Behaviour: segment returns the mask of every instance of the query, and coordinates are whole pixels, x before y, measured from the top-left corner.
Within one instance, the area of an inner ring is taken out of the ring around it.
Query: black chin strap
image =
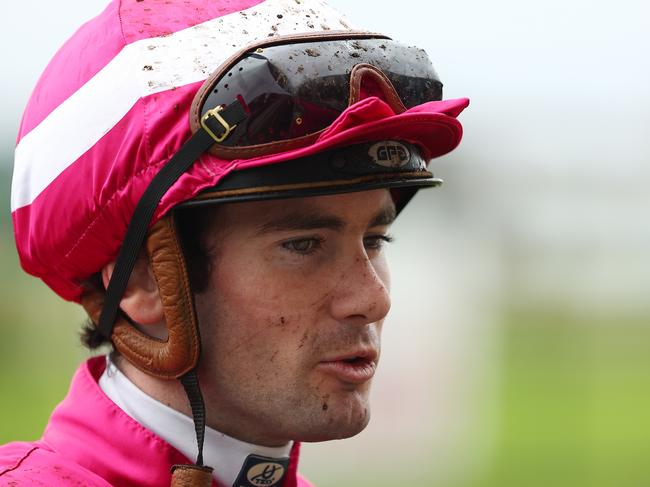
[[[150,224],[155,211],[161,199],[169,189],[194,162],[215,143],[217,137],[228,134],[228,132],[217,118],[213,117],[204,118],[204,124],[174,155],[154,177],[140,199],[129,223],[125,237],[120,249],[112,275],[107,288],[98,327],[103,336],[110,340],[119,309],[119,304],[124,293]],[[227,125],[232,127],[246,118],[247,114],[239,101],[236,101],[224,109],[218,112],[221,118]]]
[[[199,385],[196,368],[181,377],[180,380],[190,403],[197,439],[198,453],[196,463],[197,466],[203,466],[203,448],[206,422],[204,401],[202,395]]]
[[[202,127],[184,144],[155,176],[139,200],[126,232],[106,293],[97,329],[110,340],[119,309],[119,305],[143,243],[156,208],[164,195],[183,173],[185,173],[199,156],[206,151],[217,141],[221,141],[228,135],[231,128],[245,119],[247,115],[241,103],[236,101],[222,110],[218,110],[218,117],[211,113],[202,120]],[[195,369],[180,378],[191,406],[196,432],[198,449],[197,466],[203,467],[203,448],[205,428],[205,408]]]

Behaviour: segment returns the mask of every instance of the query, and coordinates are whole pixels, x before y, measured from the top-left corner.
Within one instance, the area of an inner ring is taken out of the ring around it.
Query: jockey
[[[75,374],[68,396],[55,410],[41,440],[0,446],[0,485],[169,486],[308,486],[297,470],[300,442],[347,438],[360,432],[369,423],[369,389],[379,358],[382,323],[390,307],[389,274],[383,248],[390,239],[389,226],[419,188],[439,186],[427,162],[456,148],[463,132],[456,118],[469,102],[465,99],[442,101],[442,85],[425,51],[355,27],[322,0],[113,0],[102,14],[82,26],[54,57],[39,80],[24,113],[16,151],[11,203],[16,242],[23,269],[40,278],[63,299],[79,302],[90,316],[82,337],[88,348],[108,347],[108,354],[87,360]]]

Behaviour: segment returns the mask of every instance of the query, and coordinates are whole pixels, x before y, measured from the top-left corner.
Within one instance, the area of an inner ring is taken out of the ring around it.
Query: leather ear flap
[[[366,63],[360,63],[353,68],[350,75],[349,106],[368,96],[378,96],[384,99],[393,110],[396,115],[405,112],[406,108],[388,77],[380,70],[374,66]]]
[[[173,216],[168,214],[155,224],[149,231],[146,247],[153,273],[158,286],[168,330],[167,341],[147,336],[130,324],[123,314],[119,314],[112,335],[112,341],[118,351],[130,362],[141,370],[155,377],[166,379],[177,379],[197,366],[200,353],[200,335],[185,262]],[[90,290],[82,297],[82,304],[96,325],[99,318],[104,299],[104,292],[97,290]]]

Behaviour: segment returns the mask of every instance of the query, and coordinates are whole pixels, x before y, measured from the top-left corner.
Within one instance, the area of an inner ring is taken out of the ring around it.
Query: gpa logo
[[[381,166],[391,168],[398,168],[407,164],[411,158],[411,154],[407,147],[400,143],[395,141],[384,141],[375,144],[370,147],[368,153],[375,163]]]
[[[279,487],[282,483],[289,465],[289,458],[271,458],[252,454],[247,457],[235,482],[232,487]]]

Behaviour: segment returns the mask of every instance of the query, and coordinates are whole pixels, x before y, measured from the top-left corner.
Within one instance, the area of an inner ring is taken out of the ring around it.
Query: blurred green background
[[[445,82],[447,97],[470,96],[473,105],[461,116],[466,134],[460,149],[433,164],[434,171],[448,182],[441,188],[419,194],[393,228],[397,240],[389,250],[393,273],[393,308],[385,326],[382,362],[373,390],[373,419],[367,430],[353,439],[303,447],[302,471],[319,485],[472,487],[543,486],[633,487],[650,485],[650,265],[649,191],[650,173],[650,67],[646,51],[650,41],[650,10],[644,2],[627,0],[620,3],[552,0],[543,4],[502,0],[494,2],[463,1],[435,4],[408,0],[402,8],[362,0],[351,5],[331,0],[358,25],[425,47]],[[3,41],[3,62],[15,70],[1,80],[5,109],[0,121],[0,442],[38,438],[54,405],[64,397],[72,372],[87,355],[77,341],[83,314],[76,305],[62,302],[39,281],[21,272],[12,238],[9,203],[12,153],[20,112],[37,77],[54,50],[82,20],[100,10],[103,1],[76,2],[63,18],[57,5],[37,8],[28,2],[5,15],[4,35],[23,38],[20,48]],[[24,23],[6,19],[29,19],[32,34],[24,39]]]

